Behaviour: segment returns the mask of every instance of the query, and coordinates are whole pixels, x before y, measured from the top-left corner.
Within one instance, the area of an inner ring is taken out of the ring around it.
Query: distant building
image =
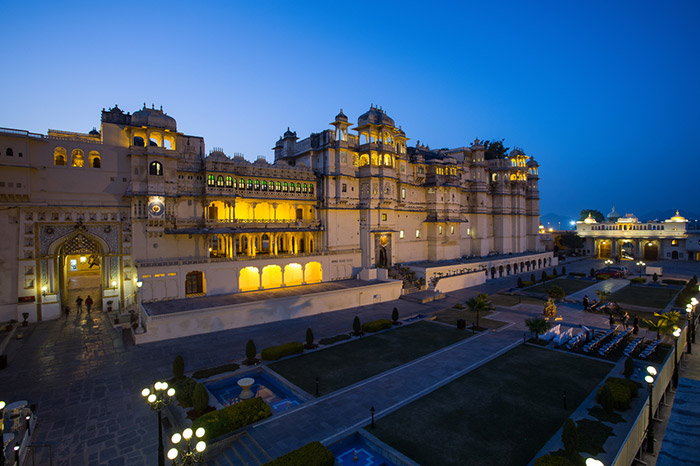
[[[598,258],[615,258],[652,261],[665,259],[676,260],[687,260],[696,261],[700,260],[700,230],[677,212],[672,218],[662,221],[641,222],[632,214],[626,214],[622,217],[614,208],[608,215],[606,222],[599,223],[589,215],[585,220],[577,222],[576,228],[577,232],[585,241],[584,249],[593,253]]]
[[[160,109],[144,107],[130,115],[116,106],[102,111],[100,131],[85,133],[51,130],[46,135],[0,128],[0,228],[3,238],[0,254],[5,279],[0,281],[0,320],[29,312],[31,321],[57,317],[64,306],[74,307],[76,297],[91,294],[97,308],[118,307],[134,300],[137,283],[142,283],[141,296],[144,302],[251,291],[356,277],[363,270],[389,267],[399,263],[542,251],[538,236],[539,200],[538,163],[518,149],[502,159],[485,160],[485,146],[477,139],[468,147],[435,150],[419,143],[409,148],[409,138],[382,109],[372,106],[353,126],[341,110],[327,129],[300,140],[288,129],[274,146],[274,164],[262,158],[250,163],[239,154],[228,156],[220,148],[206,152],[203,138],[178,131],[176,121]],[[491,265],[491,277],[551,264],[551,256]]]

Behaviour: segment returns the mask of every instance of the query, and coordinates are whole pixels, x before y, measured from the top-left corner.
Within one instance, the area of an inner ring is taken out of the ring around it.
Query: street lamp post
[[[635,264],[638,266],[639,271],[639,275],[641,278],[642,274],[642,269],[646,266],[645,262],[641,261],[639,261]]]
[[[693,307],[690,303],[686,307],[688,325],[687,342],[687,350],[688,354],[692,354],[691,339],[691,335],[694,343],[694,324]]]
[[[5,463],[4,436],[4,409],[6,405],[5,401],[0,400],[0,466],[3,466]]]
[[[182,466],[191,465],[197,463],[202,459],[204,450],[206,449],[206,443],[202,440],[197,441],[193,449],[192,444],[193,440],[201,439],[205,434],[205,429],[199,426],[194,433],[195,438],[193,439],[193,432],[191,428],[187,428],[181,433],[175,433],[171,438],[172,443],[177,446],[170,448],[167,455],[174,466]],[[180,442],[184,439],[184,442]]]
[[[168,388],[167,382],[155,382],[152,390],[148,388],[144,388],[141,393],[150,407],[158,412],[158,433],[159,437],[158,458],[158,466],[165,466],[163,441],[162,436],[162,424],[161,409],[170,403],[171,399],[175,394],[175,388]]]
[[[138,326],[134,333],[141,334],[145,332],[145,331],[142,325],[142,316],[141,307],[142,297],[141,288],[144,283],[140,280],[136,282],[137,290],[137,302],[138,322]]]
[[[678,346],[678,340],[681,334],[681,328],[677,328],[673,331],[674,343],[674,359],[675,361],[673,377],[673,384],[675,389],[678,385],[679,378],[678,367],[678,352],[677,354]]]
[[[654,438],[653,415],[653,389],[654,377],[657,373],[656,369],[652,366],[648,366],[647,369],[648,375],[644,378],[648,385],[649,397],[649,420],[647,434],[647,452],[654,455],[654,444],[655,440]]]
[[[604,263],[606,267],[612,265],[614,262],[610,259],[606,259]]]
[[[601,461],[594,458],[587,458],[585,463],[586,465],[587,466],[604,466],[604,463]]]

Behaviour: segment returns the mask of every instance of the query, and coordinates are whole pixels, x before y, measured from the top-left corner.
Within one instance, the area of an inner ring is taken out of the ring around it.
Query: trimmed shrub
[[[361,325],[360,321],[359,316],[355,316],[354,320],[353,321],[353,330],[355,334],[359,334],[359,333],[361,330]]]
[[[344,334],[340,334],[333,337],[325,338],[319,340],[319,343],[323,345],[329,345],[342,341],[351,339],[352,338],[348,335]]]
[[[391,318],[394,323],[395,323],[398,321],[399,317],[399,313],[397,308],[395,306],[392,311]]]
[[[552,272],[553,277],[555,277],[559,274],[557,274],[557,270],[555,267]]]
[[[263,465],[264,466],[333,466],[335,463],[335,458],[328,448],[324,447],[320,442],[316,441],[305,445]]]
[[[534,460],[534,466],[578,466],[566,457],[549,454],[536,459]]]
[[[269,405],[260,398],[255,397],[234,404],[223,409],[210,412],[201,416],[194,421],[192,426],[195,430],[202,426],[205,430],[205,439],[209,444],[214,439],[220,436],[271,416],[271,409]]]
[[[199,413],[204,413],[209,405],[209,396],[207,391],[205,387],[202,383],[197,383],[195,386],[193,396],[193,406],[195,410]]]
[[[533,283],[536,283],[536,279],[534,274],[535,273],[531,274],[530,279],[529,281]]]
[[[565,421],[562,433],[562,441],[564,446],[565,452],[568,457],[573,459],[577,456],[579,447],[578,431],[577,430],[576,424],[570,417]]]
[[[566,268],[567,267],[563,266],[561,271],[561,275],[566,275]]]
[[[591,268],[589,273],[591,278],[594,278],[595,276],[596,271],[595,268]]]
[[[518,277],[517,282],[517,287],[519,288],[523,288],[524,284],[524,283],[521,277]]]
[[[246,348],[246,357],[248,362],[253,362],[257,353],[257,350],[255,345],[252,339],[247,341]]]
[[[190,408],[193,407],[193,395],[195,387],[197,383],[193,378],[184,377],[181,379],[172,381],[172,385],[176,392],[175,395],[177,400],[179,404],[186,408]]]
[[[314,337],[313,333],[311,329],[312,328],[307,328],[306,334],[305,337],[307,347],[313,347]]]
[[[524,281],[523,283],[523,287],[527,287],[532,286],[536,283],[533,281]]]
[[[655,284],[658,280],[658,276],[657,273],[654,273],[652,277],[652,279],[654,282]]]
[[[571,272],[567,275],[571,276],[576,277],[586,277],[586,274],[582,272]]]
[[[636,277],[629,280],[634,284],[641,284],[646,283],[647,279],[644,277]]]
[[[368,333],[372,333],[392,327],[392,322],[387,319],[379,319],[372,321],[368,322],[362,325],[362,331]]]
[[[215,375],[220,374],[226,372],[232,372],[236,370],[241,366],[235,363],[231,363],[223,365],[212,368],[196,371],[193,374],[193,378],[200,379],[205,379]]]
[[[303,352],[303,344],[300,342],[289,342],[284,344],[263,349],[261,354],[262,359],[268,361],[277,360],[283,357],[290,356],[290,355],[299,354]]]
[[[181,355],[177,355],[174,359],[173,364],[173,375],[174,379],[178,380],[184,377],[184,360],[182,356]]]
[[[609,386],[605,383],[599,390],[596,396],[596,401],[600,404],[603,409],[608,415],[613,413],[614,407],[614,397]]]
[[[579,443],[579,451],[595,456],[605,452],[603,446],[609,436],[613,433],[613,429],[601,422],[588,419],[582,419],[577,422],[577,427]]]
[[[546,292],[549,298],[556,300],[563,299],[566,295],[565,291],[560,287],[556,285],[552,285]]]
[[[625,361],[623,374],[628,381],[633,374],[634,372],[634,361],[632,357],[628,357]]]
[[[610,278],[610,276],[606,274],[601,274],[596,276],[596,278],[599,280],[606,280]]]
[[[662,282],[663,283],[674,285],[679,285],[684,286],[688,283],[684,280],[674,279],[663,279]]]
[[[549,278],[546,272],[547,271],[542,271],[541,280],[543,282],[547,281]]]
[[[611,377],[606,380],[604,387],[599,389],[596,395],[596,401],[607,410],[605,403],[610,403],[607,399],[608,395],[603,393],[607,387],[610,393],[612,400],[613,408],[622,411],[630,409],[632,398],[637,396],[638,385],[636,383],[622,378]]]

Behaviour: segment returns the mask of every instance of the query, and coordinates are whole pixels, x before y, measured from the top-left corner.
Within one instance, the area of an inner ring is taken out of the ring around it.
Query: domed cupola
[[[335,117],[335,121],[338,122],[336,121],[348,122],[348,118],[343,112],[342,108],[341,107],[339,114],[338,113]]]
[[[146,108],[144,103],[144,107],[131,115],[131,126],[143,126],[167,129],[171,131],[177,131],[176,120],[163,112],[162,106],[160,110],[154,108],[154,106],[150,109]]]
[[[382,109],[372,105],[369,111],[361,115],[358,119],[358,127],[366,124],[381,125],[395,126],[394,120],[387,115]]]
[[[606,220],[609,222],[617,222],[617,220],[622,217],[621,216],[616,210],[614,204],[611,212],[607,214]]]

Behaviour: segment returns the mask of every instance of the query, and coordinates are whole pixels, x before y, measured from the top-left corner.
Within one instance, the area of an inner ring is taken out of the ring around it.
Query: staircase
[[[260,466],[272,459],[253,438],[247,432],[243,432],[214,456],[206,461],[206,466]]]

